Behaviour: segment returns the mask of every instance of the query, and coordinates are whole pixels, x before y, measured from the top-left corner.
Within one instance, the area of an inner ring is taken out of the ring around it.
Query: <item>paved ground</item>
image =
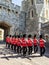
[[[49,51],[46,47],[46,52],[44,56],[40,57],[40,55],[38,53],[30,55],[31,56],[27,56],[24,58],[23,56],[16,54],[14,54],[14,52],[10,50],[5,48],[5,44],[3,44],[1,45],[0,43],[0,65],[49,65]]]

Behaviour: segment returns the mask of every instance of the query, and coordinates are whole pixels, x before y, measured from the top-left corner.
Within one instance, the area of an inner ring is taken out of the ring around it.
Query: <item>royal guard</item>
[[[32,54],[32,53],[33,41],[31,38],[32,36],[30,35],[32,34],[28,35],[28,39],[27,43],[28,49],[28,53],[29,55]]]
[[[16,52],[16,46],[17,48],[18,39],[16,35],[13,43],[14,43],[14,52]]]
[[[26,56],[27,48],[27,43],[26,38],[26,34],[24,34],[22,40],[22,44],[23,56]]]
[[[40,49],[40,56],[42,56],[45,52],[45,44],[43,43],[47,42],[42,38],[42,35],[40,35],[39,43]]]
[[[18,54],[21,53],[21,40],[20,42],[21,38],[20,40],[20,35],[18,35],[17,46],[17,52]]]
[[[12,36],[11,46],[11,50],[13,50],[14,44],[15,36]]]
[[[35,33],[33,40],[34,48],[34,52],[35,54],[38,50],[38,41],[36,37],[36,34]]]

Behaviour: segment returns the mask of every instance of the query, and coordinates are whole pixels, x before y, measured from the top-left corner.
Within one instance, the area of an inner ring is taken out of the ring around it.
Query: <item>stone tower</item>
[[[36,12],[35,0],[23,0],[22,3],[22,10],[25,11],[26,17],[26,33],[28,34],[32,34],[33,35],[38,33],[38,18]]]

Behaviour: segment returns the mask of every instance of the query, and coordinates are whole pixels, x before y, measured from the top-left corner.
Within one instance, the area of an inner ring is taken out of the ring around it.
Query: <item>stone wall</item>
[[[26,34],[32,34],[33,35],[38,32],[38,18],[36,13],[36,9],[34,0],[33,0],[33,4],[31,4],[31,0],[24,0],[26,1],[23,0],[22,5],[22,11],[25,11],[26,15]],[[32,12],[33,9],[33,18],[31,13]]]
[[[23,11],[21,11],[19,17],[19,30],[20,34],[22,34],[26,33],[26,13]]]
[[[16,31],[17,33],[17,29],[19,25],[19,16],[20,10],[20,6],[16,5],[15,5],[11,2],[9,3],[5,1],[1,0],[3,1],[0,1],[0,22],[4,21],[4,22],[9,24],[10,26],[11,24],[10,33],[10,34],[14,35],[15,33]]]

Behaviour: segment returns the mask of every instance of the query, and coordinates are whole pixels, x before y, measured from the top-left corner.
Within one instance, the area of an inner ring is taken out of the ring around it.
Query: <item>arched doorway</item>
[[[1,29],[0,27],[0,40],[3,41],[4,39],[4,29]]]
[[[4,41],[6,37],[6,35],[9,35],[10,33],[10,29],[11,25],[7,23],[3,22],[0,22],[0,35],[2,39],[0,40],[0,41]],[[2,38],[2,37],[3,37],[4,38]]]

